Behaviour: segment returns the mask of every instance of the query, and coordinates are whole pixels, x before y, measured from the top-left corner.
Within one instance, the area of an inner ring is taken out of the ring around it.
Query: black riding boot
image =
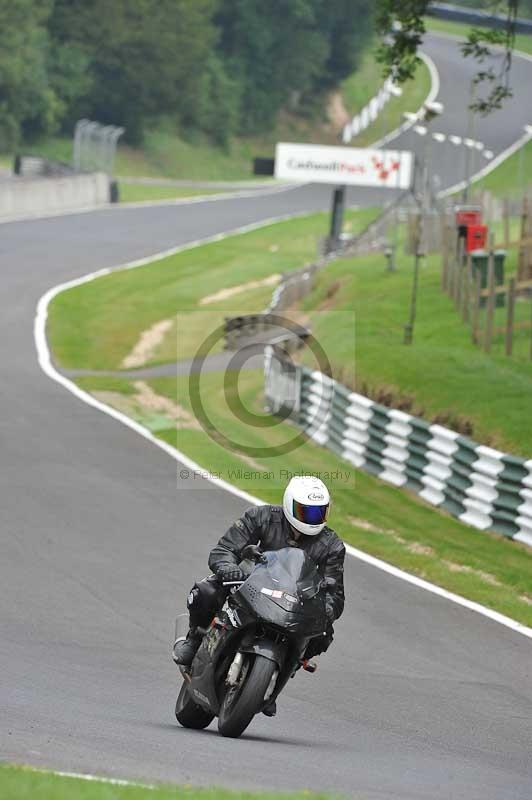
[[[196,628],[190,628],[186,638],[184,639],[178,639],[174,644],[172,657],[175,663],[182,666],[190,666],[201,643],[202,639],[202,635],[198,632]]]

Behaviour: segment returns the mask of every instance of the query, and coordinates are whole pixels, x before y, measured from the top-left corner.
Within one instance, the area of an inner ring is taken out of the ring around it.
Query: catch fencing
[[[463,522],[480,530],[490,530],[532,546],[532,461],[512,456],[482,445],[447,428],[382,405],[350,390],[330,377],[284,359],[273,347],[266,351],[265,394],[272,414],[281,409],[318,444],[325,446],[347,462],[395,486],[409,489],[433,506],[443,509]]]

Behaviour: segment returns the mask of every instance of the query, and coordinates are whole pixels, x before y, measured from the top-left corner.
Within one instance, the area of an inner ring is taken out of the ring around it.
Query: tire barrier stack
[[[272,349],[266,354],[265,393],[271,410],[282,409],[318,444],[325,446],[347,462],[391,484],[411,490],[432,505],[445,510],[463,522],[480,530],[491,530],[510,538],[532,546],[532,460],[518,458],[479,444],[447,428],[381,405],[350,390],[322,373],[283,361]]]
[[[280,344],[286,354],[291,353],[302,347],[304,342],[309,335],[308,329],[295,323],[286,323],[280,315],[264,312],[257,314],[244,315],[225,319],[224,327],[225,350],[235,351],[247,346],[263,344]]]
[[[279,318],[281,312],[309,293],[312,289],[316,272],[324,265],[325,261],[320,261],[283,275],[273,294],[269,307],[264,311],[257,314],[243,315],[225,319],[224,327],[225,349],[230,350],[235,350],[251,340],[264,341],[283,340],[286,352],[292,352],[302,346],[304,339],[309,335],[309,331],[304,327],[292,324],[290,329],[284,327]]]

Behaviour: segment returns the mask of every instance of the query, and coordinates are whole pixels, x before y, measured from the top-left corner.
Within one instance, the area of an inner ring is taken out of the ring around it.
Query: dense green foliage
[[[26,139],[60,130],[71,131],[74,120],[85,116],[126,127],[129,141],[139,142],[148,123],[163,121],[184,131],[200,131],[223,145],[233,133],[255,133],[272,127],[280,108],[288,106],[305,115],[315,110],[322,91],[336,85],[354,70],[371,37],[372,17],[370,0],[225,0],[91,0],[0,0],[0,150],[5,150],[22,136]]]

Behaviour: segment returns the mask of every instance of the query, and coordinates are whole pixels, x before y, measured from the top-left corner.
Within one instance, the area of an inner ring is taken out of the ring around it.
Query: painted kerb
[[[381,405],[349,389],[322,373],[298,365],[295,376],[293,364],[284,363],[270,347],[267,352],[265,375],[265,393],[273,409],[293,405],[297,411],[294,420],[317,443],[330,449],[347,462],[391,484],[411,490],[430,504],[443,509],[466,524],[481,530],[490,530],[532,546],[532,460],[521,459],[482,445],[447,428]],[[280,380],[283,370],[290,371],[290,380]],[[294,399],[294,386],[299,387],[299,396]]]

